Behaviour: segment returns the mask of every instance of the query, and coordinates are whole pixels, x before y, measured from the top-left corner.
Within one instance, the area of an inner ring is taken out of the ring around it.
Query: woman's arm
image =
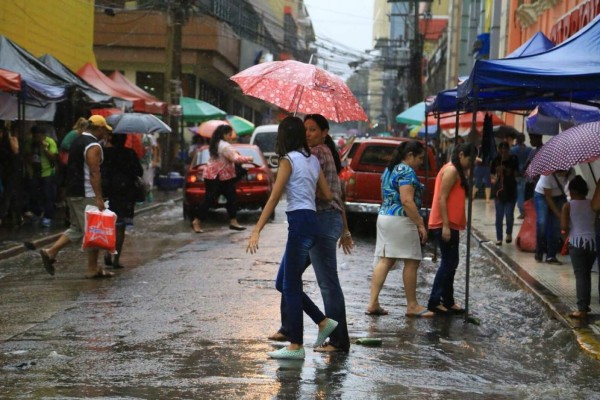
[[[270,196],[262,211],[258,221],[251,233],[251,235],[247,247],[246,252],[253,254],[259,249],[259,236],[267,221],[274,211],[285,189],[288,180],[291,174],[292,170],[291,164],[289,160],[283,158],[280,159],[277,176]]]
[[[442,177],[440,191],[439,201],[440,211],[440,215],[442,219],[442,239],[445,241],[449,241],[451,236],[450,227],[447,204],[448,199],[450,192],[452,188],[458,180],[458,172],[454,166],[448,166],[444,171]]]
[[[327,201],[332,201],[333,199],[333,195],[330,189],[322,170],[320,170],[319,175],[319,179],[317,183],[317,192],[316,194],[318,198]]]
[[[343,249],[344,254],[351,254],[351,250],[352,250],[354,245],[351,234],[348,227],[347,218],[344,205],[342,203],[342,217],[343,227],[342,234],[339,240],[338,247]]]
[[[556,217],[560,219],[561,217],[561,213],[554,201],[552,195],[552,189],[550,188],[544,188],[544,192],[545,200],[547,204],[550,209],[555,215]]]
[[[399,191],[402,205],[408,218],[410,218],[417,226],[420,238],[423,244],[427,239],[427,232],[425,228],[424,222],[414,201],[414,187],[408,184],[400,186]]]
[[[561,234],[564,232],[568,232],[570,224],[570,203],[568,202],[563,205],[561,212],[560,220],[561,228]]]

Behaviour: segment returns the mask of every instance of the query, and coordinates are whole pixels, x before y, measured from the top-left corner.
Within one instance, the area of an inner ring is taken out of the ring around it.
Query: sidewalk
[[[600,307],[598,293],[598,272],[592,272],[592,298],[591,302],[592,314],[588,325],[568,317],[569,312],[576,310],[575,278],[569,256],[558,256],[563,265],[552,265],[535,261],[533,253],[522,252],[516,247],[515,240],[510,244],[504,243],[500,246],[495,246],[495,210],[493,202],[486,204],[484,200],[478,199],[473,202],[472,221],[473,232],[475,237],[485,249],[523,285],[533,292],[548,308],[558,320],[573,330],[578,342],[582,348],[596,358],[600,360]],[[513,231],[513,239],[517,237],[523,220],[515,219],[515,225]]]
[[[15,227],[0,227],[0,260],[8,258],[20,254],[27,250],[22,244],[27,241],[34,243],[37,247],[46,245],[54,242],[66,228],[64,218],[64,209],[60,208],[57,211],[51,227],[47,228],[42,227],[39,220],[33,220],[25,221],[21,226]],[[182,190],[174,191],[162,191],[154,190],[154,202],[136,206],[135,213],[136,214],[150,211],[169,201],[176,201],[182,197]]]

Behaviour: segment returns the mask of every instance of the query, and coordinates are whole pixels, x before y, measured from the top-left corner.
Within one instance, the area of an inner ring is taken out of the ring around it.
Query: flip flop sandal
[[[56,260],[49,257],[47,253],[43,248],[39,252],[41,256],[44,268],[52,277],[55,273],[55,269],[53,264]]]
[[[381,316],[388,315],[389,313],[388,311],[380,307],[380,308],[377,309],[372,311],[366,311],[365,313],[366,315],[375,316]]]

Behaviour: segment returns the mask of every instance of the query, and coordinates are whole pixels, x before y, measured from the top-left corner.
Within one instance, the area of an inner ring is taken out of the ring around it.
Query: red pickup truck
[[[348,222],[354,221],[358,218],[375,217],[378,213],[381,202],[381,175],[391,159],[394,151],[401,141],[412,140],[407,138],[385,137],[375,137],[367,139],[356,139],[342,156],[342,160],[345,165],[339,175],[345,194],[345,203]],[[438,171],[432,150],[428,147],[424,165],[415,172],[422,183],[426,185],[421,212],[426,217],[431,206],[435,180]]]

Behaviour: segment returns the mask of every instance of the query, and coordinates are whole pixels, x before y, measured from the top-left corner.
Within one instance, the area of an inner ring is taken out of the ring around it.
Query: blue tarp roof
[[[468,80],[458,87],[458,97],[472,99],[474,95],[474,88],[477,87],[483,98],[500,89],[505,93],[501,97],[507,100],[511,98],[532,98],[537,97],[543,100],[567,100],[582,101],[600,99],[600,16],[597,16],[593,21],[565,42],[543,53],[515,58],[492,60],[477,60]]]
[[[524,100],[513,99],[508,102],[498,96],[499,92],[494,92],[492,96],[486,96],[482,93],[478,107],[479,110],[496,110],[500,111],[523,110],[529,110],[534,108],[539,101],[535,100]],[[538,32],[518,48],[503,59],[512,59],[525,56],[539,54],[551,49],[554,45],[542,32]],[[471,107],[462,106],[462,108],[457,101],[458,92],[458,88],[453,88],[442,91],[438,93],[434,102],[428,109],[428,111],[441,112],[451,112],[461,108],[467,110]],[[467,81],[469,77],[465,77],[462,81]]]

